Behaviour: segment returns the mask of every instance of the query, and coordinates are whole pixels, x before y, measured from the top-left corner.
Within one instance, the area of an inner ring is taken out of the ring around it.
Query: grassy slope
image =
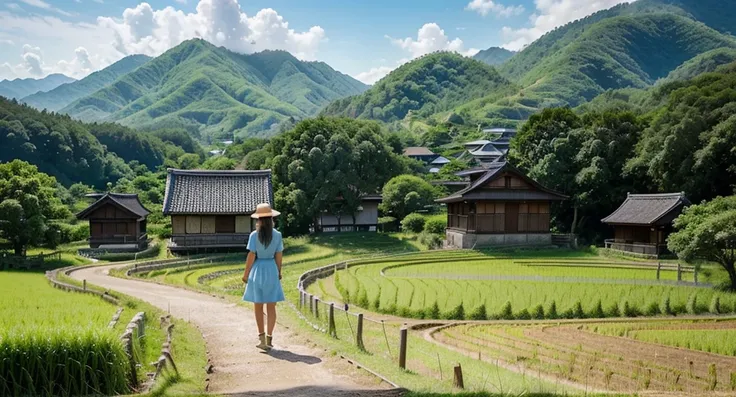
[[[134,70],[150,60],[150,57],[143,55],[132,55],[122,59],[103,69],[93,73],[80,80],[58,86],[52,90],[45,92],[41,92],[30,95],[22,99],[22,101],[38,109],[46,109],[50,111],[58,111],[78,99],[91,94],[99,90],[112,83],[122,76]]]
[[[361,92],[365,86],[349,77],[339,73],[321,63],[301,62],[284,51],[269,51],[251,55],[242,55],[217,47],[203,40],[190,40],[170,50],[105,88],[66,107],[62,111],[86,120],[115,120],[134,127],[177,126],[207,132],[232,131],[236,134],[248,135],[266,132],[271,125],[290,117],[306,117],[331,100]]]

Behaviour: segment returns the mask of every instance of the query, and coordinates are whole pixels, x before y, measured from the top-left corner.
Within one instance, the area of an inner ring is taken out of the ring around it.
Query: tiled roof
[[[432,161],[431,164],[439,165],[442,164],[442,165],[447,164],[451,162],[450,160],[442,156],[439,156],[439,157]]]
[[[547,188],[529,178],[520,171],[505,161],[499,161],[487,165],[488,168],[485,174],[463,189],[447,197],[437,200],[439,202],[447,203],[461,201],[465,199],[481,200],[492,199],[525,200],[562,200],[567,198],[567,196]],[[524,179],[538,190],[536,191],[517,191],[510,189],[500,189],[496,192],[490,191],[492,189],[483,189],[484,186],[504,171],[508,171]],[[501,193],[504,191],[508,193]]]
[[[608,224],[652,225],[662,221],[667,224],[678,215],[684,206],[690,204],[683,193],[667,193],[663,194],[629,194],[621,206],[610,215],[601,221]]]
[[[168,169],[163,211],[164,215],[177,214],[252,214],[259,203],[268,203],[273,205],[273,194],[270,170],[252,171],[228,171],[188,170]]]
[[[403,155],[408,156],[430,156],[435,154],[429,149],[425,147],[408,147],[403,150]]]
[[[91,194],[88,194],[87,197],[98,199],[84,210],[76,214],[77,218],[84,218],[97,208],[98,208],[107,202],[111,202],[141,218],[146,217],[150,212],[140,202],[137,194],[111,193],[95,193]]]

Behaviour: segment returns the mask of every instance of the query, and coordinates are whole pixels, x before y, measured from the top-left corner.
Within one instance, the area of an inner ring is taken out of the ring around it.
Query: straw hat
[[[257,205],[256,211],[251,215],[252,218],[256,218],[273,217],[280,215],[280,212],[272,209],[269,203],[262,203]]]

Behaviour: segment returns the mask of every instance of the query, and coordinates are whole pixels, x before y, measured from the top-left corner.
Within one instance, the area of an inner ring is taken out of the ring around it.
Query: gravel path
[[[297,335],[278,324],[274,341],[275,349],[266,355],[256,348],[257,331],[251,310],[216,297],[174,287],[134,280],[113,277],[108,274],[110,269],[120,265],[85,268],[74,272],[70,276],[79,280],[85,279],[90,283],[141,299],[197,326],[203,334],[214,371],[210,376],[209,392],[237,396],[306,396],[311,395],[334,396],[397,396],[401,392],[386,389],[386,384],[380,384],[373,378],[347,364],[337,360],[325,358],[324,352],[305,345]],[[280,310],[290,310],[282,305]]]

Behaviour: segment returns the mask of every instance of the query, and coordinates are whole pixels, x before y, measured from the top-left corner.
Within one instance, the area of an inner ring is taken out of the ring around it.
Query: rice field
[[[529,252],[498,254],[470,251],[444,251],[412,254],[360,262],[339,271],[333,276],[310,286],[310,292],[324,299],[345,302],[378,312],[416,318],[473,319],[536,319],[630,317],[680,314],[729,313],[736,311],[736,295],[717,291],[706,285],[694,285],[693,273],[681,273],[681,282],[677,281],[677,270],[661,270],[658,281],[656,264],[625,262],[575,251]],[[712,309],[714,300],[719,302],[717,312]]]
[[[21,395],[113,395],[129,392],[129,366],[119,338],[118,330],[108,329],[107,325],[117,308],[94,296],[68,293],[52,288],[41,273],[1,272],[0,277],[0,288],[3,292],[3,303],[0,310],[0,395],[16,396]]]

